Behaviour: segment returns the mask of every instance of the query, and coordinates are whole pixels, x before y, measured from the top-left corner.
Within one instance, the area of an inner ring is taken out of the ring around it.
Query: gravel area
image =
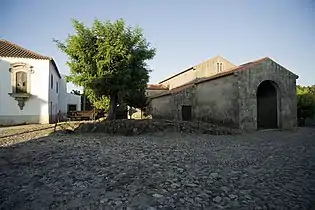
[[[263,131],[233,136],[215,136],[200,134],[158,133],[149,135],[133,136],[111,136],[103,134],[50,134],[46,133],[41,136],[37,134],[31,137],[23,136],[0,138],[0,209],[109,209],[233,209],[315,209],[315,128],[301,128],[294,132],[284,131]]]

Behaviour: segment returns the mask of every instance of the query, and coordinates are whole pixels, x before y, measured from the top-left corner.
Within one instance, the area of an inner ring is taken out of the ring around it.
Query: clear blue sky
[[[126,1],[118,0],[113,1],[101,0],[52,0],[1,0],[0,9],[0,37],[21,45],[36,52],[54,57],[60,71],[64,74],[69,74],[69,69],[65,64],[67,57],[57,49],[52,40],[53,38],[64,39],[73,31],[70,19],[75,18],[90,26],[94,18],[113,21],[119,18],[124,18],[131,25],[139,25],[143,28],[148,41],[157,48],[157,56],[149,63],[152,70],[150,82],[156,83],[168,76],[216,55],[221,55],[235,64],[243,63],[266,56],[270,57],[282,65],[300,76],[298,83],[304,85],[315,84],[315,0],[222,0],[218,1],[206,0],[195,1],[189,0],[151,0],[147,1],[141,0]]]

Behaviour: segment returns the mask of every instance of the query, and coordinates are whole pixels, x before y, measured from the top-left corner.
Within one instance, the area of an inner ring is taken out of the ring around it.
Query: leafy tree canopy
[[[309,86],[303,86],[297,85],[297,94],[299,95],[308,93],[314,95],[315,97],[315,85]]]
[[[108,111],[110,107],[109,106],[110,102],[109,97],[103,95],[103,96],[98,97],[90,90],[86,90],[85,93],[88,99],[93,105],[96,109],[100,109]]]
[[[96,103],[100,100],[104,101],[105,97],[109,98],[109,104],[110,110],[108,118],[115,119],[116,106],[119,98],[125,99],[129,93],[135,91],[142,92],[146,87],[149,77],[149,71],[146,61],[152,59],[155,55],[155,48],[151,47],[149,42],[147,42],[140,27],[135,27],[127,26],[123,18],[114,22],[94,20],[92,27],[87,27],[81,22],[73,19],[73,25],[75,30],[75,34],[71,35],[64,41],[54,40],[60,50],[68,55],[69,59],[67,63],[70,68],[70,76],[67,77],[67,81],[73,82],[76,85],[84,87],[89,98]]]
[[[311,86],[307,86],[305,87],[297,85],[297,111],[300,124],[303,124],[305,119],[314,117],[315,113],[315,85]],[[302,119],[302,123],[301,121]]]
[[[149,100],[146,96],[145,93],[145,89],[141,89],[133,92],[127,92],[127,94],[125,96],[125,100],[128,105],[135,108],[143,109],[149,105]]]

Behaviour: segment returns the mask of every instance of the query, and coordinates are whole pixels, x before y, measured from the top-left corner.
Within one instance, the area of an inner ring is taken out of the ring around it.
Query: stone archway
[[[258,87],[256,95],[257,99],[257,128],[260,129],[274,129],[279,128],[278,111],[279,113],[278,106],[279,106],[278,99],[278,89],[279,89],[276,83],[272,81],[268,80],[266,80],[261,83]]]

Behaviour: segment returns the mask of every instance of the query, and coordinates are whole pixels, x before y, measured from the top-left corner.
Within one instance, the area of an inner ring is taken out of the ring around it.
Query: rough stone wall
[[[179,92],[164,96],[152,99],[151,104],[151,112],[153,118],[159,118],[181,120],[181,109],[183,105],[188,105],[192,106],[192,119],[197,120],[208,121],[236,127],[247,130],[257,130],[257,99],[256,95],[258,87],[264,80],[270,80],[277,84],[278,106],[278,120],[279,128],[286,129],[291,129],[297,127],[296,92],[296,82],[297,76],[280,65],[269,59],[253,66],[246,70],[242,70],[226,76],[205,82],[199,83],[193,86],[184,89]]]
[[[236,76],[232,74],[227,76],[201,83],[197,84],[196,93],[196,105],[194,111],[194,116],[198,119],[204,121],[213,122],[233,127],[238,127],[238,115],[239,117],[238,108],[238,95],[237,86],[238,84]]]
[[[196,88],[195,86],[191,86],[184,89],[179,92],[172,94],[171,98],[172,110],[173,115],[175,120],[182,120],[182,112],[181,112],[183,104],[184,105],[191,106],[192,108],[192,119],[196,118],[193,111],[196,106],[195,103],[195,98]]]
[[[173,119],[172,107],[173,105],[171,101],[171,95],[164,95],[166,96],[161,96],[156,98],[152,98],[150,104],[150,112],[153,118],[158,119]]]
[[[280,65],[273,61],[268,59],[252,67],[248,70],[240,71],[238,73],[238,93],[239,97],[238,102],[239,110],[239,124],[241,129],[250,130],[257,130],[257,99],[256,95],[258,87],[261,83],[266,80],[270,80],[277,84],[278,88],[277,95],[278,93],[278,118],[279,128],[286,129],[291,129],[297,127],[296,90],[296,81],[297,77],[291,72],[287,70]]]
[[[182,105],[188,105],[192,107],[192,120],[197,120],[221,124],[233,127],[238,127],[238,102],[237,98],[238,96],[237,87],[238,83],[235,75],[231,75],[191,86],[170,95],[158,97],[151,100],[151,113],[153,118],[160,118],[176,120],[182,120]]]
[[[195,88],[193,85],[192,87],[188,87],[178,92],[163,96],[155,98],[152,98],[151,101],[150,107],[151,111],[150,111],[153,118],[160,119],[160,118],[167,119],[178,120],[182,120],[181,109],[183,105],[188,105],[192,106],[192,110],[194,108],[195,104]],[[193,114],[193,110],[192,113],[192,118],[194,118]]]

